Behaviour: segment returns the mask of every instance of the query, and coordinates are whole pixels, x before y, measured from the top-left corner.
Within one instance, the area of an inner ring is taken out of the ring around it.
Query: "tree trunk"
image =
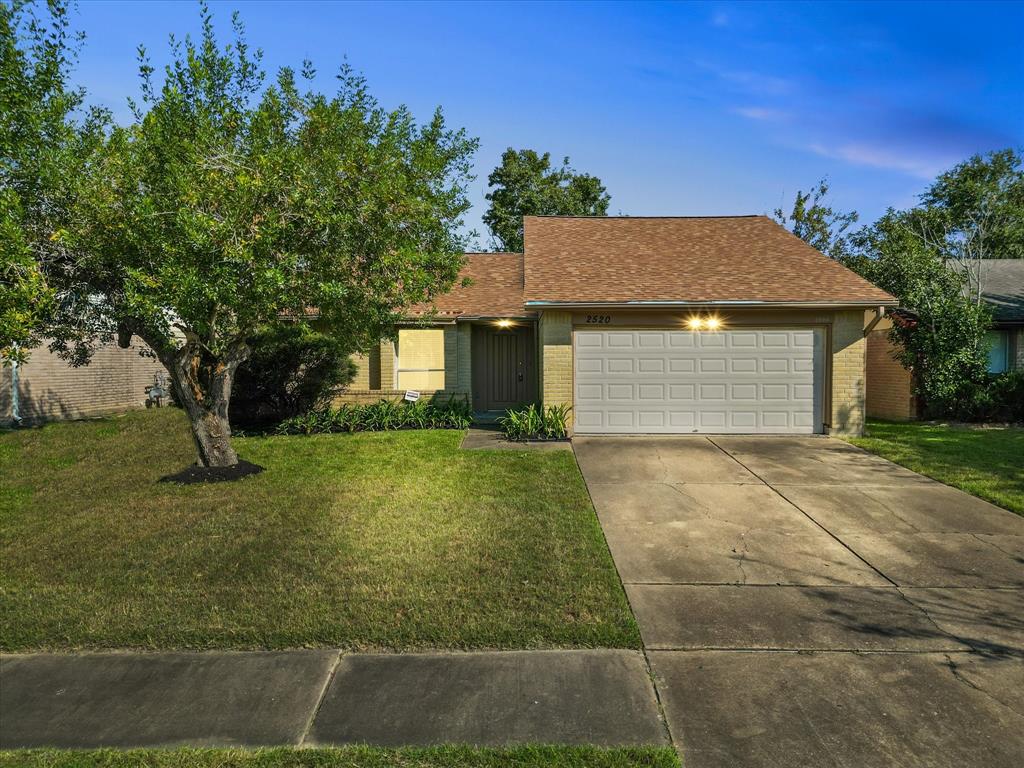
[[[238,464],[238,457],[230,442],[231,433],[227,412],[227,401],[222,406],[216,402],[211,409],[185,406],[190,419],[193,437],[200,463],[207,467],[224,467]]]
[[[211,359],[194,344],[186,344],[165,362],[175,383],[175,392],[190,420],[192,432],[200,463],[207,467],[226,467],[238,464],[238,457],[231,444],[231,433],[228,412],[233,379],[238,366],[247,357],[248,349],[243,345],[234,346],[223,359]]]

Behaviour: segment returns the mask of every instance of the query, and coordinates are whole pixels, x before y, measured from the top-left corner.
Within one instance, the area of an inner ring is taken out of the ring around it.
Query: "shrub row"
[[[982,383],[965,385],[956,401],[942,410],[938,415],[951,417],[963,421],[993,421],[1024,422],[1024,370],[1015,370],[1009,372],[991,375]]]
[[[285,435],[398,430],[403,429],[467,429],[472,423],[472,412],[467,401],[453,399],[443,403],[427,401],[410,402],[382,400],[374,404],[360,405],[343,405],[337,408],[328,408],[314,411],[287,419],[278,425],[275,433]]]
[[[498,418],[498,422],[507,438],[514,441],[521,441],[533,439],[549,440],[566,438],[568,433],[567,421],[570,408],[563,404],[549,406],[545,409],[532,404],[528,408],[508,410],[504,416]]]

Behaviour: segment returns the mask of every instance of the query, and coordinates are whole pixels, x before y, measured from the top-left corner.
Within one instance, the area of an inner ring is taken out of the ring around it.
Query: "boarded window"
[[[397,390],[443,390],[445,385],[444,344],[444,331],[440,329],[400,329],[399,333],[396,364],[397,378]]]

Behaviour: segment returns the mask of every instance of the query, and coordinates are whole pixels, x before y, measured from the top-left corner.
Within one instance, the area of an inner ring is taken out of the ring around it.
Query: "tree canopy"
[[[1024,258],[1024,164],[1020,155],[1015,150],[1008,148],[983,155],[975,155],[939,176],[920,197],[921,208],[929,213],[929,225],[940,248],[953,253],[966,238],[977,248],[975,258]]]
[[[77,57],[81,37],[70,29],[66,2],[52,0],[46,8],[21,2],[0,3],[0,358],[5,363],[25,359],[30,348],[39,343],[41,329],[55,298],[45,276],[46,267],[59,257],[62,246],[52,237],[73,200],[71,186],[106,113],[83,110],[84,91],[69,87],[68,78]]]
[[[501,249],[520,253],[523,249],[523,215],[556,215],[607,216],[610,197],[600,179],[591,175],[578,172],[572,168],[568,157],[564,158],[561,167],[552,167],[550,153],[541,154],[531,149],[516,150],[509,148],[503,153],[501,163],[488,177],[490,190],[485,197],[491,204],[482,218]]]
[[[940,175],[919,197],[920,205],[905,211],[890,210],[875,223],[851,236],[852,253],[844,260],[851,268],[899,298],[908,315],[895,323],[890,336],[898,343],[903,364],[914,371],[916,388],[932,415],[970,413],[974,399],[985,397],[988,345],[985,338],[991,322],[990,310],[981,297],[987,285],[985,266],[987,258],[1020,258],[1024,220],[1024,179],[1019,155],[1011,149],[975,156]]]
[[[854,211],[846,213],[835,211],[826,201],[829,191],[828,179],[822,179],[809,192],[797,191],[791,212],[787,215],[780,207],[773,212],[775,220],[813,247],[834,259],[840,259],[849,254],[849,242],[847,230],[859,220],[859,214]]]
[[[134,333],[145,341],[171,373],[176,397],[190,415],[200,459],[204,465],[234,465],[227,414],[234,370],[249,354],[248,339],[274,323],[317,324],[344,338],[354,352],[387,337],[406,308],[450,289],[463,264],[462,216],[469,207],[466,192],[476,141],[447,126],[440,109],[422,126],[404,106],[388,112],[370,95],[364,79],[343,66],[335,94],[325,95],[302,85],[316,77],[311,63],[304,62],[299,73],[285,67],[268,83],[259,51],[250,49],[236,15],[232,42],[220,46],[209,10],[203,5],[201,38],[172,41],[172,59],[160,81],[140,48],[141,103],[133,104],[134,122],[109,129],[76,176],[74,209],[52,236],[66,255],[45,271],[61,300],[48,328],[58,350],[72,359],[86,360],[97,342],[116,337],[125,345]]]

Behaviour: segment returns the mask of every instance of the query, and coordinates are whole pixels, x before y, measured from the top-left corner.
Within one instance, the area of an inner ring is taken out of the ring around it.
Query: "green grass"
[[[869,421],[865,437],[849,439],[852,443],[892,461],[1024,516],[1024,427],[980,427],[931,423],[901,423]]]
[[[66,423],[0,434],[0,650],[137,647],[159,649],[330,647],[357,649],[600,647],[640,647],[640,638],[572,453],[460,451],[461,431],[414,431],[302,437],[253,437],[236,440],[239,456],[267,467],[263,474],[232,483],[184,486],[155,482],[192,462],[193,452],[184,417],[176,409],[159,409],[112,419]]]
[[[214,749],[133,750],[127,751],[104,750],[94,751],[32,750],[0,752],[0,768],[679,768],[680,763],[674,749],[647,747],[604,749],[593,747],[537,747],[531,746],[494,749],[443,746],[439,747],[390,749],[366,747],[347,747],[335,749],[268,749],[264,750]]]

